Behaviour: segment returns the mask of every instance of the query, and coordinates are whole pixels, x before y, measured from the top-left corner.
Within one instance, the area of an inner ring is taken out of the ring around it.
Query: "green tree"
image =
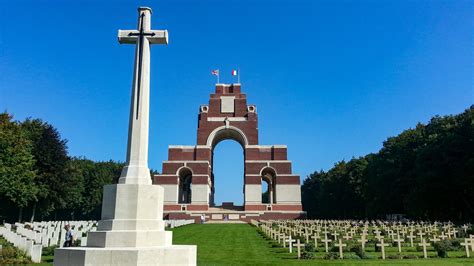
[[[302,186],[302,196],[303,206],[309,217],[332,218],[384,218],[388,214],[405,214],[412,218],[473,221],[474,212],[474,105],[459,115],[441,116],[433,117],[426,125],[419,123],[415,128],[405,130],[398,135],[387,139],[379,152],[359,158],[354,158],[348,162],[338,162],[328,171],[315,172],[306,178]]]
[[[6,207],[8,203],[19,209],[19,215],[18,220],[21,221],[23,210],[30,202],[36,200],[38,190],[35,185],[36,172],[34,168],[35,161],[32,153],[33,145],[18,123],[12,121],[12,116],[5,112],[0,114],[0,200],[2,207]]]
[[[65,171],[69,159],[67,153],[67,140],[62,139],[56,128],[40,119],[33,119],[29,118],[20,124],[27,134],[33,145],[32,153],[35,159],[35,169],[37,172],[37,177],[35,180],[35,185],[38,190],[37,199],[32,203],[31,222],[35,217],[36,209],[39,208],[42,216],[46,216],[53,211],[61,209],[65,207],[66,199],[69,195],[68,191],[69,187],[65,186]]]

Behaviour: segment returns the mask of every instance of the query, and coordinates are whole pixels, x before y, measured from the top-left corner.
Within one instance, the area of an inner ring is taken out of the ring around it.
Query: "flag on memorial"
[[[219,73],[219,69],[215,69],[217,70],[213,70],[212,69],[211,74],[216,76],[217,78],[217,82],[219,85],[219,77],[220,77]]]
[[[234,70],[236,69],[232,70],[232,76],[237,76],[238,74],[238,70]]]

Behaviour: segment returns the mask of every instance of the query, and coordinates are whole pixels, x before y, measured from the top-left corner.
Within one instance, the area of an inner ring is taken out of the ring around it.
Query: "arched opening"
[[[190,169],[188,168],[184,168],[180,169],[178,174],[179,178],[179,186],[178,203],[187,204],[191,203],[192,189],[192,173]]]
[[[243,205],[244,195],[243,197],[244,163],[244,152],[242,146],[232,138],[224,138],[213,144],[212,161],[212,178],[211,201],[211,206],[220,206],[224,202],[228,203],[232,202],[236,206]]]
[[[271,204],[276,203],[275,187],[276,185],[276,173],[274,169],[269,167],[265,167],[261,172],[262,192],[262,203],[265,204]]]
[[[266,204],[270,203],[270,186],[268,182],[266,180],[262,179],[261,185],[262,189],[262,203]]]

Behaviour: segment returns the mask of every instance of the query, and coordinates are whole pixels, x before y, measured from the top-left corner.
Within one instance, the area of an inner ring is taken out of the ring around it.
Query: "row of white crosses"
[[[385,259],[385,247],[389,246],[385,237],[388,237],[389,242],[396,243],[399,253],[402,253],[402,246],[405,241],[409,242],[410,247],[414,247],[416,241],[418,246],[422,247],[424,259],[428,257],[427,248],[431,246],[431,243],[435,243],[445,239],[451,239],[458,238],[460,232],[451,222],[445,223],[434,222],[434,223],[408,221],[403,223],[401,222],[391,222],[378,220],[370,221],[340,220],[272,220],[268,221],[261,221],[260,226],[266,234],[279,242],[286,248],[287,242],[290,253],[295,245],[292,236],[303,236],[306,243],[313,241],[316,249],[318,248],[318,241],[324,243],[325,253],[329,252],[329,245],[332,241],[335,247],[339,247],[339,256],[343,259],[343,248],[347,246],[343,241],[355,240],[360,243],[364,251],[370,234],[377,240],[376,246],[381,248],[382,258]],[[470,251],[474,251],[474,235],[467,236],[461,245],[465,247],[466,256],[470,258]],[[465,236],[470,227],[467,223],[460,227]],[[273,223],[277,225],[277,229],[272,228]]]
[[[293,248],[297,248],[297,258],[300,259],[301,257],[301,250],[305,245],[300,242],[300,239],[293,239],[291,232],[288,227],[278,227],[278,229],[272,229],[272,223],[268,223],[264,221],[259,224],[254,224],[260,227],[265,234],[280,244],[282,244],[283,248],[287,248],[286,242],[288,246],[289,253],[293,253]]]

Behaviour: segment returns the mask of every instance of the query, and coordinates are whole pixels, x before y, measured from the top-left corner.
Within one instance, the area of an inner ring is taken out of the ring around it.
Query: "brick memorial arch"
[[[169,219],[195,218],[204,213],[210,220],[221,220],[225,217],[231,220],[270,219],[280,218],[284,219],[301,218],[306,214],[302,211],[300,181],[299,176],[292,174],[291,163],[287,158],[287,147],[283,145],[259,145],[258,134],[258,119],[256,106],[247,104],[246,94],[241,93],[241,84],[216,84],[215,93],[210,95],[209,104],[200,106],[198,119],[197,140],[197,145],[189,146],[169,146],[168,155],[168,160],[163,162],[162,173],[154,176],[154,184],[161,185],[164,189],[164,216]],[[223,206],[214,206],[213,149],[220,141],[229,139],[234,140],[242,145],[244,156],[244,206],[235,206],[231,203],[223,203]],[[267,182],[269,194],[267,202],[262,202],[262,182]]]

